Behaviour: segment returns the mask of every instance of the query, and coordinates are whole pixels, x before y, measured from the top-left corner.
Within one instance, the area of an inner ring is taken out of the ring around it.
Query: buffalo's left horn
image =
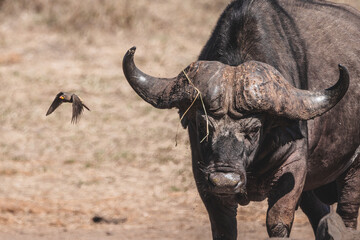
[[[327,89],[319,91],[313,91],[298,89],[285,80],[281,73],[271,66],[263,63],[252,61],[240,65],[247,74],[244,75],[241,86],[236,90],[237,94],[236,105],[237,109],[254,110],[263,111],[292,119],[303,120],[308,120],[321,115],[333,108],[343,97],[347,91],[349,86],[349,71],[343,66],[339,64],[340,77],[335,85]]]
[[[185,98],[189,98],[190,93],[187,88],[188,84],[180,75],[174,78],[159,78],[150,76],[144,73],[135,66],[134,59],[134,55],[137,47],[133,47],[128,50],[123,59],[123,69],[125,76],[127,80],[131,86],[141,98],[155,107],[163,109],[176,107],[179,108],[181,103]]]

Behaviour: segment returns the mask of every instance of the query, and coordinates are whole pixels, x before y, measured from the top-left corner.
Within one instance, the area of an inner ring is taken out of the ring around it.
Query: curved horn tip
[[[134,46],[128,50],[126,54],[127,55],[134,55],[136,50],[136,46]]]
[[[343,88],[345,89],[345,93],[346,92],[349,86],[350,82],[350,75],[348,70],[344,65],[340,64],[338,64],[339,69],[340,73],[340,80],[342,80]]]
[[[347,68],[343,65],[342,64],[338,64],[339,70],[341,75],[345,75],[343,76],[348,77],[349,76],[349,72]]]
[[[347,72],[347,69],[344,65],[340,64],[338,64],[339,69],[342,70],[346,70]],[[133,48],[134,48],[134,47],[133,46]],[[135,46],[135,48],[136,48],[136,47]]]

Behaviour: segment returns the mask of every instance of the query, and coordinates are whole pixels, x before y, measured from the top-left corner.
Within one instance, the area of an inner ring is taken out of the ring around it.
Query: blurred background
[[[203,239],[210,239],[211,233],[207,214],[197,193],[192,174],[189,144],[186,131],[179,126],[179,118],[176,110],[157,110],[141,100],[132,90],[124,78],[121,65],[123,56],[130,47],[137,46],[135,61],[144,72],[161,77],[173,77],[191,62],[195,60],[210,35],[217,19],[230,0],[84,0],[80,1],[64,0],[0,0],[0,216],[0,239]],[[260,202],[238,209],[239,231],[244,239],[263,239],[267,236],[265,224],[266,202]],[[45,118],[46,112],[58,91],[68,91],[77,93],[92,112],[85,111],[79,124],[71,125],[71,104],[64,104],[52,114]],[[296,214],[292,236],[301,239],[312,239],[313,235],[309,223],[300,210]],[[360,0],[337,0],[342,2],[360,9]],[[178,128],[178,146],[174,146]],[[99,223],[92,221],[96,216]]]

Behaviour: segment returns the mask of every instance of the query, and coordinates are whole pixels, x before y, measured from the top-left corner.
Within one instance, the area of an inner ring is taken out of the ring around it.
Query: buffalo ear
[[[181,124],[184,129],[186,129],[188,126],[189,120],[185,117],[181,120]]]
[[[186,112],[186,108],[185,110],[180,108],[178,112],[180,118],[180,122],[183,128],[186,129],[188,126],[190,120],[189,119],[190,115],[192,115],[192,112],[190,111]]]

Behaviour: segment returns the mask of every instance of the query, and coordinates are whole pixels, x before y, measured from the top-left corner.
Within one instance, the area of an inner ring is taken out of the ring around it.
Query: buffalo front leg
[[[280,169],[280,177],[274,180],[272,188],[268,198],[269,207],[268,208],[266,222],[268,233],[270,237],[289,237],[294,217],[295,210],[299,199],[303,189],[306,175],[306,163],[305,159],[297,159],[288,164],[285,163]]]
[[[360,154],[355,159],[352,165],[337,179],[338,191],[338,199],[337,212],[342,218],[344,222],[346,227],[356,229],[357,227],[357,220],[359,211],[360,201]]]
[[[235,201],[226,199],[222,199],[215,196],[207,195],[204,199],[203,195],[202,198],[208,212],[211,224],[212,235],[214,240],[237,240],[237,222],[236,218],[237,212],[237,205],[238,205]]]
[[[227,196],[226,195],[222,196],[213,195],[213,194],[206,190],[206,184],[203,182],[204,176],[195,169],[194,173],[197,187],[201,198],[207,210],[211,224],[212,236],[214,240],[237,240],[237,222],[236,218],[237,212],[237,208],[238,204],[234,196],[231,195]]]
[[[238,205],[236,201],[234,196],[223,197],[219,197],[212,194],[208,191],[208,187],[207,178],[204,174],[204,172],[200,170],[201,166],[200,165],[201,160],[199,151],[197,151],[199,142],[197,136],[194,124],[190,122],[188,126],[189,130],[189,134],[192,152],[192,160],[193,172],[197,188],[201,198],[208,212],[211,224],[212,235],[214,240],[237,240],[237,222],[236,218]]]

